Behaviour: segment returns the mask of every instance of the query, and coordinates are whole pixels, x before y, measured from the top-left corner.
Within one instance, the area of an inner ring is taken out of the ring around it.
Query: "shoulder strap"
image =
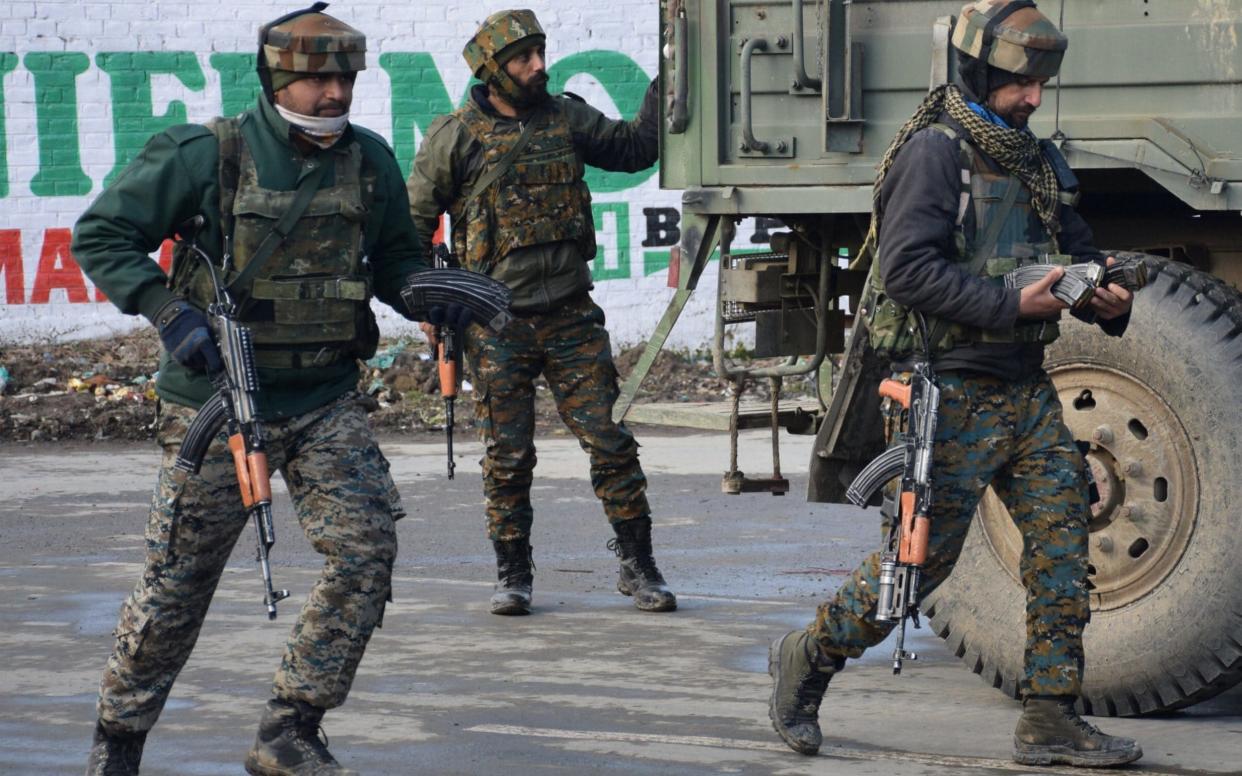
[[[1016,177],[1011,176],[1005,194],[993,220],[989,225],[982,241],[978,244],[970,262],[965,268],[968,275],[977,276],[985,266],[995,248],[1005,223],[1016,202],[1022,184]],[[929,340],[933,345],[939,341],[949,325],[948,321],[942,318],[936,318],[929,329]]]
[[[475,183],[468,194],[464,196],[462,200],[463,206],[468,204],[484,192],[500,178],[512,165],[533,136],[533,130],[536,123],[537,116],[532,116],[526,123],[518,139],[510,149],[491,167],[486,170]]]
[[[972,260],[967,269],[970,274],[977,275],[981,270],[995,249],[1002,230],[1015,204],[1023,184],[1015,176],[1011,176],[1003,199],[981,242],[977,245]]]
[[[221,260],[227,260],[234,227],[233,208],[240,177],[240,159],[242,147],[241,126],[243,117],[217,117],[208,122],[206,126],[215,135],[218,145],[218,162],[217,166],[218,178],[221,233],[224,241],[221,252]]]
[[[260,271],[273,253],[283,242],[307,208],[317,192],[330,164],[322,158],[312,171],[304,173],[298,183],[293,200],[288,210],[274,223],[245,267],[229,285],[229,291],[234,294],[239,289],[244,289],[256,273]]]

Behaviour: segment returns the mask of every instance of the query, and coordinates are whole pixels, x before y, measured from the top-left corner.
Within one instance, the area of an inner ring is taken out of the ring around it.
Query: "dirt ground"
[[[156,402],[154,383],[160,345],[153,329],[121,337],[50,344],[0,345],[0,442],[120,440],[153,439]],[[358,388],[375,399],[377,407],[371,416],[372,425],[381,433],[443,432],[444,404],[440,396],[436,371],[424,342],[413,338],[382,341],[377,355],[367,363]],[[638,398],[639,402],[726,401],[731,388],[717,376],[707,354],[661,352]],[[536,409],[540,433],[565,433],[545,383],[537,383]],[[457,428],[463,433],[473,433],[474,399],[467,379],[458,398],[455,415]],[[618,370],[624,380],[644,352],[641,345],[615,353]],[[792,398],[807,395],[808,382],[787,380],[783,395]],[[747,387],[743,398],[768,398],[766,382]]]

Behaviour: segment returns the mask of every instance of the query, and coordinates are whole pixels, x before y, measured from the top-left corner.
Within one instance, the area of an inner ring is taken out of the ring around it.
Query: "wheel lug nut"
[[[1097,547],[1101,552],[1108,553],[1112,552],[1114,546],[1111,537],[1105,536],[1101,536],[1096,540]]]
[[[1108,444],[1112,442],[1114,437],[1112,431],[1106,426],[1100,426],[1092,433],[1092,440],[1100,444]]]
[[[1123,471],[1126,476],[1133,477],[1141,476],[1142,471],[1142,466],[1140,462],[1136,461],[1132,461],[1125,464]]]

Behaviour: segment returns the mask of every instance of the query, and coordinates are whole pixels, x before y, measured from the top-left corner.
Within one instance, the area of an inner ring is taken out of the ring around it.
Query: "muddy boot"
[[[260,722],[255,743],[245,759],[245,771],[253,776],[358,776],[357,772],[343,768],[328,751],[326,734],[321,741],[319,724],[324,714],[324,710],[302,702],[274,699],[268,702]]]
[[[97,721],[86,770],[86,776],[137,776],[147,732],[110,732],[101,721]]]
[[[819,707],[832,675],[843,666],[844,660],[832,661],[821,654],[816,643],[805,630],[795,630],[774,641],[769,648],[769,672],[775,682],[768,710],[774,729],[791,748],[800,753],[808,755],[816,754],[822,742],[822,735],[818,722]]]
[[[615,523],[613,527],[617,536],[608,542],[608,548],[614,551],[620,559],[619,575],[617,589],[624,595],[633,597],[635,607],[644,611],[663,612],[676,610],[676,597],[669,589],[654,560],[651,539],[651,521],[648,516]]]
[[[1077,714],[1074,708],[1075,699],[1067,696],[1031,696],[1024,700],[1024,710],[1015,730],[1013,759],[1018,763],[1026,765],[1042,765],[1063,764],[1082,767],[1107,767],[1124,765],[1138,760],[1142,755],[1142,750],[1134,740],[1104,734]]]
[[[498,580],[495,586],[495,592],[491,599],[491,613],[501,615],[529,615],[531,606],[534,566],[532,556],[532,550],[527,537],[512,540],[493,542],[497,558]]]

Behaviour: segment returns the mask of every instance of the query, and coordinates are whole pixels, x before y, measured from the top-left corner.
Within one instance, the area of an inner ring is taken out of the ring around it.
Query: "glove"
[[[210,374],[218,373],[223,367],[221,355],[210,333],[206,316],[186,301],[179,298],[166,303],[155,316],[155,322],[162,343],[173,359],[187,368],[197,371],[206,371]]]
[[[464,331],[470,324],[473,319],[472,311],[467,307],[457,304],[449,304],[442,306],[434,306],[428,310],[428,322],[436,326],[450,326],[460,332]]]

